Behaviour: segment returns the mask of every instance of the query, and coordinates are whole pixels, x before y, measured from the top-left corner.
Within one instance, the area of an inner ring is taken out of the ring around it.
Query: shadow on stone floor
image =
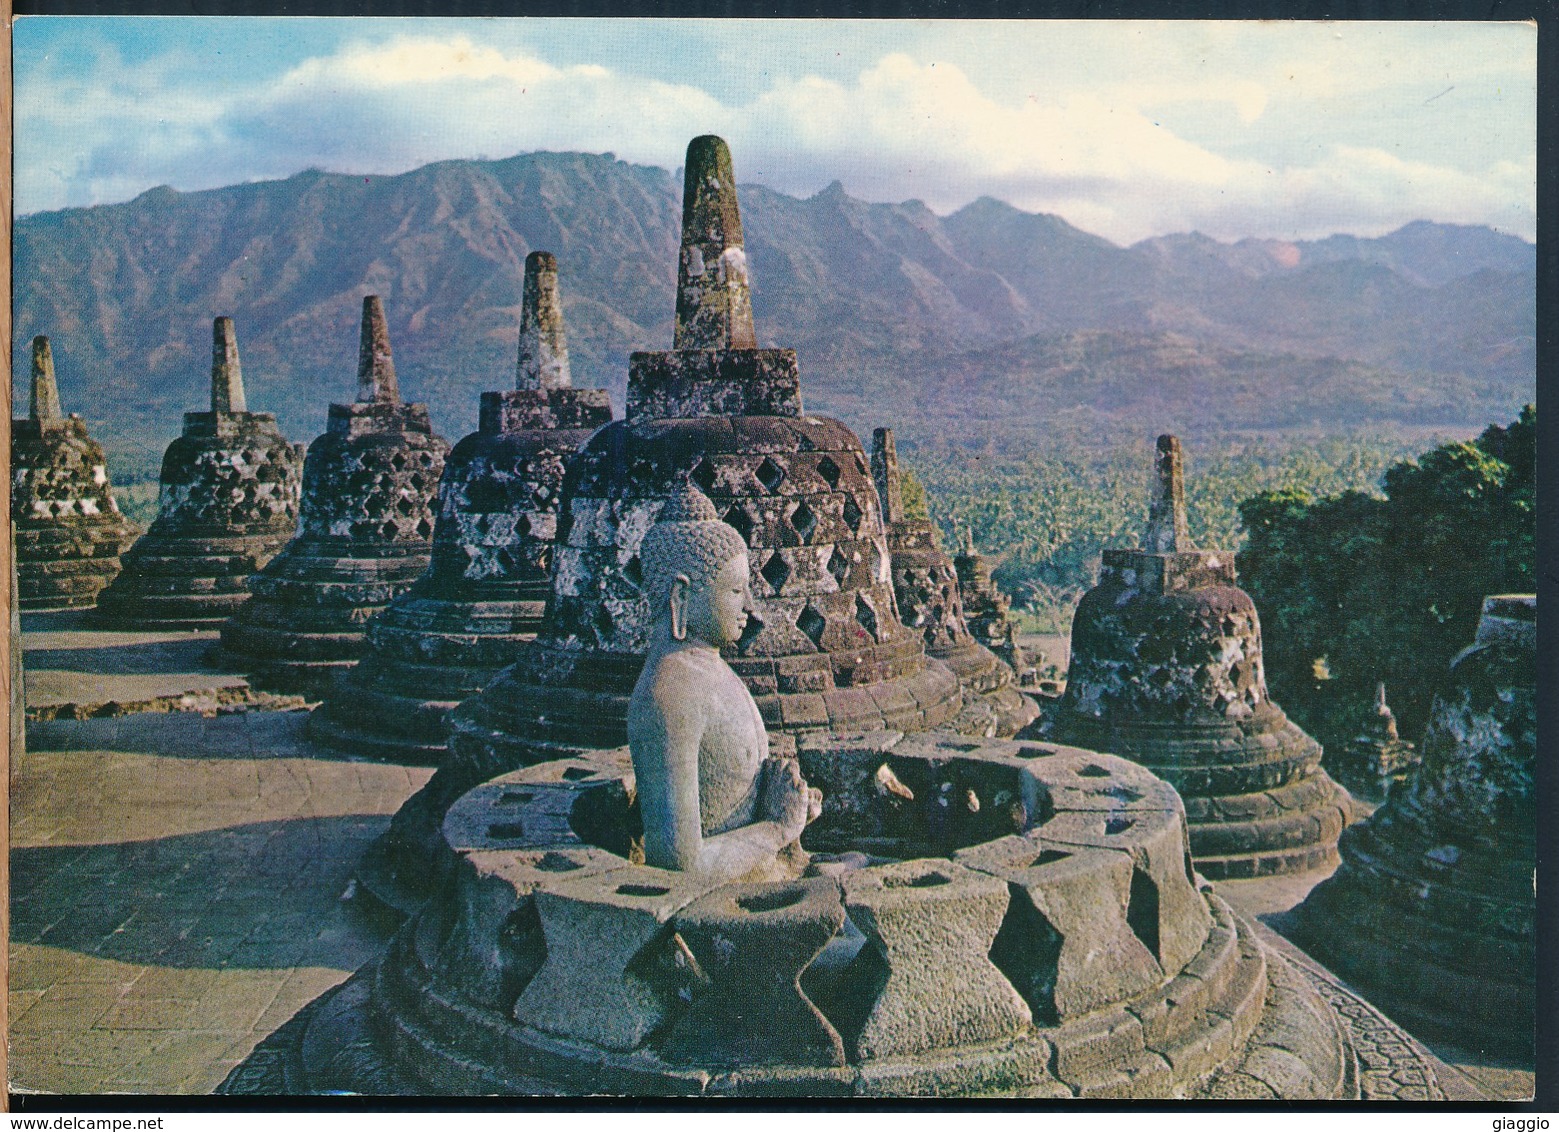
[[[382,760],[361,759],[313,742],[305,735],[308,712],[301,710],[284,711],[239,711],[207,717],[194,712],[142,713],[103,719],[36,721],[27,723],[26,740],[28,752],[106,751],[195,759],[277,759],[298,758],[336,762],[377,762]]]
[[[12,941],[45,945],[134,964],[187,968],[287,968],[311,966],[353,970],[378,953],[394,924],[339,899],[363,850],[388,825],[387,815],[351,815],[252,823],[195,834],[101,845],[24,848],[11,852]]]
[[[207,672],[221,676],[233,676],[238,674],[208,663],[206,658],[211,649],[211,641],[196,638],[185,640],[161,640],[85,646],[77,648],[59,647],[25,648],[24,663],[31,671],[63,671],[115,675],[162,675],[171,672]]]

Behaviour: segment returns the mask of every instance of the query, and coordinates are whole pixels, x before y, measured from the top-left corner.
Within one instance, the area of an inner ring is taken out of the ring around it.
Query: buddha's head
[[[691,637],[717,648],[738,641],[754,608],[749,588],[749,564],[744,539],[734,528],[719,519],[712,503],[695,486],[685,482],[669,497],[641,543],[640,556],[645,589],[656,624],[666,623],[673,640]]]

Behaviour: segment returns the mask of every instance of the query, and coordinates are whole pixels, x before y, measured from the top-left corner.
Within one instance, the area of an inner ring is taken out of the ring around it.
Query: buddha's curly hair
[[[683,483],[664,503],[656,521],[645,534],[639,552],[643,583],[642,588],[653,610],[659,610],[668,599],[673,581],[678,574],[686,575],[695,588],[701,583],[707,584],[724,564],[748,549],[739,531],[719,519],[712,502],[691,483]]]

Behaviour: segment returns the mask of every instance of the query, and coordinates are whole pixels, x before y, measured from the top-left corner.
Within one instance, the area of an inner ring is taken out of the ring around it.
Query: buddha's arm
[[[648,865],[730,879],[739,878],[770,861],[801,830],[789,831],[777,821],[761,821],[710,837],[703,837],[698,783],[699,750],[705,724],[703,711],[678,695],[654,696],[658,710],[642,720],[644,767],[635,753],[637,786],[645,835],[645,858]]]

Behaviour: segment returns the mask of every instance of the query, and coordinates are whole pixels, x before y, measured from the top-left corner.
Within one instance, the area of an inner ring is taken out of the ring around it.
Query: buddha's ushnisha
[[[748,586],[749,565],[743,536],[719,518],[710,500],[686,482],[668,499],[640,546],[645,588],[653,619],[648,655],[630,701],[627,722],[644,832],[646,864],[732,879],[770,875],[780,868],[778,856],[820,812],[821,792],[807,787],[794,760],[769,757],[768,738],[754,698],[718,651],[739,639],[754,606]]]

